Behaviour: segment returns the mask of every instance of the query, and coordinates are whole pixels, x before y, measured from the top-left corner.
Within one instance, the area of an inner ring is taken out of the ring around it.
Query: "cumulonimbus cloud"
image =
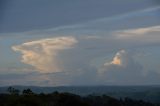
[[[74,37],[68,36],[70,37],[57,37],[45,39],[38,40],[25,43],[16,46],[12,46],[12,48],[14,51],[18,51],[22,53],[22,62],[33,66],[38,70],[43,73],[55,72],[59,72],[63,70],[61,64],[62,64],[61,61],[58,60],[58,56],[59,52],[63,50],[72,48],[77,41]]]
[[[131,61],[132,63],[132,59],[131,58],[125,50],[120,50],[120,51],[116,53],[116,54],[111,62],[107,62],[103,65],[106,66],[113,65],[118,66],[125,67],[129,64],[130,64]]]
[[[108,83],[115,84],[131,84],[139,82],[136,80],[144,79],[144,77],[142,73],[143,67],[139,64],[133,59],[131,54],[128,52],[124,50],[119,50],[121,51],[117,52],[112,61],[104,63],[104,64],[98,71],[99,74],[104,83],[110,84]]]

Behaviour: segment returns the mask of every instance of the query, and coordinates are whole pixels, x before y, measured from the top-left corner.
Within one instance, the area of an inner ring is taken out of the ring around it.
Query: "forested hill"
[[[148,101],[154,103],[160,103],[160,86],[71,86],[51,87],[46,87],[28,86],[12,86],[15,88],[20,90],[21,92],[24,89],[30,88],[32,91],[38,94],[42,92],[46,94],[49,93],[56,92],[54,91],[63,92],[67,92],[75,94],[82,96],[86,96],[91,94],[93,95],[100,96],[104,94],[118,99],[128,97],[135,100],[141,100]],[[7,90],[5,90],[9,87],[0,87],[0,93],[7,93]]]
[[[8,94],[0,94],[0,106],[160,106],[159,104],[145,102],[142,100],[134,100],[129,98],[119,99],[114,98],[106,95],[99,96],[91,95],[85,96],[81,96],[74,94],[63,92],[64,93],[55,92],[47,94],[42,93],[38,94],[34,93],[31,89],[24,89],[20,95],[20,90],[11,87],[9,88],[8,89]]]

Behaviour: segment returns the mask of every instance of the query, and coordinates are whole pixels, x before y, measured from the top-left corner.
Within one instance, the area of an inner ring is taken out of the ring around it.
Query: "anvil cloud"
[[[42,40],[33,41],[25,43],[22,44],[17,46],[13,46],[12,48],[14,51],[18,51],[22,53],[22,62],[33,66],[38,70],[43,73],[54,72],[59,72],[63,70],[62,67],[63,66],[59,66],[61,63],[62,62],[57,59],[58,58],[58,54],[63,51],[63,50],[72,48],[77,41],[75,38],[71,37],[55,37],[57,38],[40,39]]]

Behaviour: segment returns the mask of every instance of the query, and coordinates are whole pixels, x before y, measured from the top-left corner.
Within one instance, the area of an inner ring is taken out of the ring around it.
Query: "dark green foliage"
[[[30,89],[23,90],[21,95],[16,95],[11,91],[15,91],[15,89],[13,88],[9,88],[8,91],[12,93],[8,94],[0,94],[0,106],[160,106],[160,105],[156,104],[154,104],[142,101],[143,100],[133,100],[129,98],[122,99],[118,99],[120,100],[104,95],[100,96],[89,95],[84,97],[81,97],[81,96],[69,93],[64,93],[54,92],[49,94],[45,94],[43,93],[37,94],[33,93]]]

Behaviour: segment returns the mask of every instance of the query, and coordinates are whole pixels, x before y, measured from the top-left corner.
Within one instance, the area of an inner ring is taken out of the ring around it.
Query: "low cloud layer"
[[[29,42],[16,46],[12,46],[12,48],[14,51],[18,51],[22,53],[22,62],[33,66],[39,71],[43,73],[55,72],[59,72],[63,70],[63,69],[62,65],[61,67],[62,61],[59,61],[58,56],[59,53],[64,50],[72,48],[77,41],[74,37],[57,37],[53,38],[45,39],[34,41]]]

